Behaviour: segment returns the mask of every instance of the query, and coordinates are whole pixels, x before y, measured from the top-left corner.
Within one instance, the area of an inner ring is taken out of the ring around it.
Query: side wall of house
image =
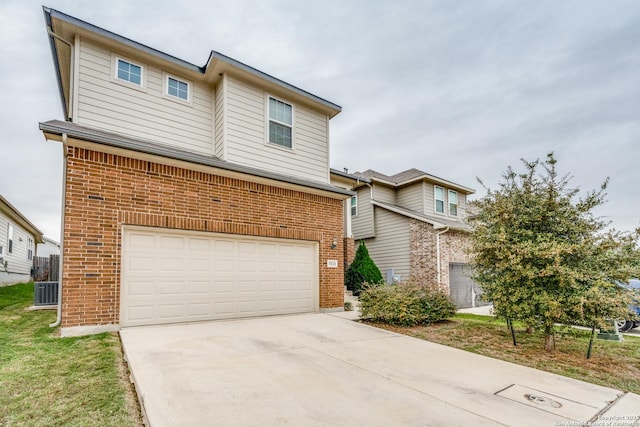
[[[62,321],[63,327],[102,324],[117,324],[119,320],[121,249],[121,231],[124,224],[315,241],[319,243],[319,308],[341,308],[344,300],[343,287],[344,264],[334,268],[327,268],[327,261],[343,253],[342,240],[338,238],[338,247],[331,249],[333,239],[342,235],[342,200],[295,191],[142,160],[70,146],[68,150],[64,231]]]
[[[470,241],[470,235],[467,233],[456,231],[449,231],[449,232],[442,234],[440,238],[441,250],[441,281],[442,285],[449,289],[449,263],[462,263],[466,264],[470,262],[470,257],[467,251],[469,250],[471,242]]]
[[[268,93],[244,81],[225,75],[226,83],[225,105],[226,137],[226,160],[235,163],[319,182],[328,183],[328,120],[327,116],[313,111],[303,105],[294,103],[282,97],[273,96],[293,105],[293,150],[268,143]]]
[[[367,186],[357,189],[357,197],[358,211],[357,216],[351,216],[353,237],[356,241],[373,237],[375,232],[374,228],[373,213],[373,206],[371,202],[371,188]]]
[[[376,233],[375,238],[368,239],[365,241],[370,255],[382,273],[384,278],[386,278],[386,269],[394,269],[394,276],[400,276],[404,279],[408,278],[410,273],[410,219],[379,207],[375,207],[375,225]]]
[[[213,90],[209,85],[176,75],[191,83],[191,103],[182,102],[163,95],[165,88],[165,71],[152,64],[144,64],[102,47],[83,37],[80,41],[79,70],[77,116],[72,120],[76,123],[137,138],[149,140],[208,155],[213,155],[213,115]],[[115,78],[116,56],[143,66],[143,88],[137,88]]]
[[[397,205],[417,212],[424,212],[424,184],[421,180],[420,182],[415,183],[397,190]]]
[[[432,225],[411,218],[410,223],[410,259],[411,279],[419,283],[430,284],[437,284],[437,241],[436,232]]]
[[[0,285],[3,285],[29,281],[33,259],[28,259],[29,239],[33,242],[31,248],[35,255],[35,245],[34,236],[13,220],[4,212],[0,211],[0,244],[3,248],[3,260],[8,262],[6,271],[0,266]],[[13,227],[12,252],[8,252],[8,228],[9,224]]]
[[[377,201],[390,204],[396,204],[396,193],[395,189],[378,183],[373,183],[373,195],[374,195],[373,199]]]

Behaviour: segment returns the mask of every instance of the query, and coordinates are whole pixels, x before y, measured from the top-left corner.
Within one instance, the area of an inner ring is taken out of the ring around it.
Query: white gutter
[[[64,243],[65,202],[66,196],[66,185],[67,167],[68,145],[67,140],[68,138],[66,133],[62,133],[63,159],[62,199],[61,214],[61,224],[60,247],[59,267],[58,288],[58,301],[56,321],[48,326],[53,327],[51,328],[57,327],[61,324],[62,316],[62,293],[63,277]]]
[[[448,226],[443,230],[441,231],[436,233],[436,247],[437,257],[436,255],[437,261],[437,283],[439,287],[441,284],[441,262],[440,253],[441,255],[440,246],[440,235],[441,235],[449,231],[449,227]]]

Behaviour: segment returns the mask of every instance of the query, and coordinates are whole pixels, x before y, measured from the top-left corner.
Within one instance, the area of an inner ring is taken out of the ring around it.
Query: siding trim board
[[[330,193],[336,198],[345,199],[356,193],[352,191],[317,182],[313,182],[269,172],[246,166],[234,164],[219,159],[215,157],[183,151],[175,148],[152,143],[80,126],[72,123],[55,120],[38,124],[40,128],[48,139],[59,140],[64,133],[69,137],[89,142],[162,157],[215,168],[232,172],[249,175]]]

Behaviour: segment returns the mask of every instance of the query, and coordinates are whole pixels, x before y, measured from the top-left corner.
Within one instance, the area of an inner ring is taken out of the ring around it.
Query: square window
[[[292,105],[286,103],[270,97],[268,107],[269,111],[268,115],[269,119],[269,129],[268,142],[288,148],[292,148],[292,137],[293,115],[293,110]]]
[[[444,213],[444,189],[441,187],[435,186],[434,188],[435,202],[435,212],[438,213]]]
[[[117,59],[117,78],[134,84],[142,87],[142,67],[121,59]]]
[[[167,94],[178,98],[187,101],[189,100],[189,85],[188,83],[171,77],[167,77]]]

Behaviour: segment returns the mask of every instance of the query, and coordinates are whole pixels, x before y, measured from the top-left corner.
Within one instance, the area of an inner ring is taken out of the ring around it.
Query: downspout
[[[62,195],[61,218],[60,254],[59,263],[58,292],[58,304],[56,321],[48,326],[52,328],[58,327],[61,323],[62,317],[62,295],[64,251],[64,234],[65,212],[66,187],[67,169],[68,143],[68,138],[66,133],[62,133],[63,155],[63,178]]]
[[[449,231],[449,227],[448,226],[443,230],[441,231],[436,233],[436,246],[437,268],[437,284],[439,288],[441,284],[441,264],[440,251],[440,235],[441,235]]]
[[[66,120],[72,119],[72,103],[74,91],[74,75],[75,49],[72,43],[66,40],[52,31],[51,27],[47,27],[47,33],[52,37],[69,46],[70,50],[70,58],[69,97],[67,108],[67,115]]]

